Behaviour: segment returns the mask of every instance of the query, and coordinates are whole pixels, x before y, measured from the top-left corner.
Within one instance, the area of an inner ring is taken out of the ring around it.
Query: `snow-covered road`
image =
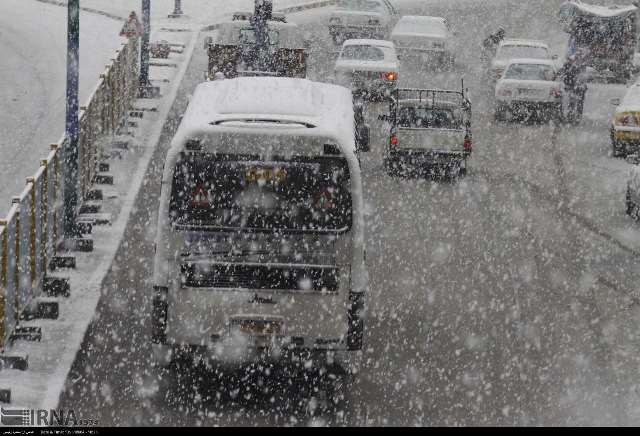
[[[457,86],[463,72],[474,100],[474,150],[470,176],[456,184],[388,177],[382,167],[383,148],[389,136],[377,116],[387,110],[384,104],[371,104],[368,115],[372,134],[372,151],[362,158],[367,216],[367,263],[372,277],[362,369],[346,387],[347,408],[325,422],[353,425],[497,425],[638,424],[640,417],[640,401],[636,385],[640,352],[637,342],[638,309],[624,292],[637,284],[638,258],[564,212],[561,206],[589,195],[591,212],[610,225],[612,214],[604,209],[616,203],[622,211],[622,198],[603,199],[599,177],[607,178],[612,188],[625,164],[606,157],[606,97],[621,90],[607,87],[592,93],[585,124],[559,132],[546,125],[496,125],[492,119],[492,108],[475,49],[483,37],[505,21],[509,34],[547,39],[559,51],[565,38],[555,21],[556,1],[548,0],[541,5],[510,0],[402,2],[403,13],[441,14],[451,19],[466,47],[457,72],[436,76],[416,69],[401,79],[427,86]],[[149,192],[131,218],[118,259],[103,286],[103,297],[71,375],[60,407],[77,409],[87,416],[96,416],[109,425],[280,425],[313,423],[291,403],[302,396],[294,380],[261,374],[249,379],[243,371],[220,375],[199,367],[183,365],[171,376],[149,367],[149,281],[152,267],[153,239],[147,229],[156,220],[161,152],[144,180]],[[302,14],[315,40],[310,76],[316,80],[327,80],[334,64],[325,17]],[[190,94],[207,60],[198,53],[182,85],[181,93]],[[583,177],[594,161],[608,169],[608,173]],[[590,134],[582,149],[571,144],[573,135]],[[171,138],[171,121],[158,149],[166,149]],[[588,211],[576,204],[575,216],[589,218]],[[589,118],[604,116],[599,123],[590,123]]]
[[[25,184],[25,178],[34,174],[39,165],[39,159],[47,156],[49,144],[57,142],[64,133],[66,69],[66,9],[30,0],[2,0],[0,6],[0,115],[0,217],[9,209],[11,197],[19,194]],[[118,36],[122,23],[95,14],[81,13],[81,36],[80,103],[84,103],[97,83],[102,72],[124,40]]]

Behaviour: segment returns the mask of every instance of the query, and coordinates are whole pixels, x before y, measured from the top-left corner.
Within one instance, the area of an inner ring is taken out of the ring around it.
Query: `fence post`
[[[142,13],[143,29],[141,53],[140,83],[139,84],[141,92],[140,91],[141,96],[146,94],[146,89],[150,86],[149,75],[149,66],[150,56],[149,52],[150,32],[150,0],[142,0]]]
[[[42,159],[40,164],[43,168],[43,184],[42,189],[43,193],[42,198],[42,205],[41,216],[43,217],[44,221],[42,228],[42,242],[40,246],[40,251],[41,263],[40,267],[42,272],[46,274],[47,267],[47,263],[46,261],[48,257],[47,245],[49,240],[50,234],[49,222],[50,218],[49,211],[50,206],[49,203],[49,173],[48,162],[46,159]]]
[[[0,220],[0,352],[4,351],[5,346],[4,342],[6,333],[6,319],[5,315],[6,299],[7,271],[7,254],[8,256],[6,233],[6,226],[7,222],[3,220]]]
[[[29,202],[30,213],[29,232],[29,248],[28,246],[30,269],[30,282],[32,287],[36,279],[36,239],[38,235],[36,226],[38,221],[37,216],[37,198],[35,178],[33,177],[27,177],[27,185],[31,184],[32,186]]]
[[[64,232],[65,238],[73,238],[78,236],[75,221],[75,217],[78,201],[78,149],[79,121],[78,117],[79,55],[79,0],[68,0],[67,47],[67,70],[66,133],[68,141],[64,165],[65,170],[64,209]]]
[[[168,16],[170,18],[178,18],[184,15],[181,6],[181,0],[175,0],[174,5],[174,9],[173,13]]]

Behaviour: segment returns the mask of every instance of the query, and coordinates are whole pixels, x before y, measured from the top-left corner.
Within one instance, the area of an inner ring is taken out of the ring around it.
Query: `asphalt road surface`
[[[447,16],[457,31],[461,48],[456,72],[437,74],[406,67],[400,81],[411,86],[458,87],[463,74],[473,100],[475,149],[468,176],[456,183],[410,178],[390,178],[382,168],[382,151],[387,138],[384,124],[376,119],[386,105],[374,103],[367,110],[372,129],[372,150],[363,160],[367,229],[367,259],[371,283],[364,350],[353,359],[357,374],[331,382],[306,381],[287,375],[261,372],[220,375],[210,370],[187,366],[172,374],[151,368],[150,325],[153,246],[162,160],[177,125],[169,121],[147,176],[116,261],[106,281],[101,302],[72,371],[60,407],[99,420],[104,425],[293,425],[322,424],[371,425],[492,425],[639,424],[640,398],[637,386],[638,356],[638,306],[634,296],[639,254],[590,226],[590,218],[566,209],[577,198],[575,176],[594,155],[605,156],[606,122],[586,121],[578,127],[494,124],[490,95],[479,64],[479,46],[484,36],[504,24],[508,35],[542,38],[557,46],[566,42],[554,18],[559,1],[525,2],[498,0],[491,2],[465,1],[443,2],[397,1],[402,13]],[[317,11],[312,19],[296,14],[316,38],[310,78],[320,80],[330,76],[334,50]],[[202,49],[191,64],[172,115],[177,119],[206,66]],[[570,139],[586,132],[602,144],[576,153]],[[328,396],[337,406],[309,414],[328,386],[336,390]]]

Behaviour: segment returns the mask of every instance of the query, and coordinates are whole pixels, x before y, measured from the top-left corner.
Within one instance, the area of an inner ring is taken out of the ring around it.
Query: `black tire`
[[[467,177],[468,173],[468,163],[466,158],[463,162],[464,164],[465,165],[461,166],[459,174],[459,178],[463,179]]]
[[[625,155],[624,151],[621,150],[621,148],[616,140],[612,138],[611,142],[612,146],[612,157],[617,158],[624,157]]]
[[[639,219],[638,218],[638,209],[637,205],[635,205],[631,199],[631,194],[629,188],[627,188],[626,195],[625,204],[626,202],[626,214],[635,220]]]
[[[385,158],[384,161],[384,167],[387,174],[391,177],[397,177],[399,174],[398,168],[398,164],[396,160],[389,158]]]

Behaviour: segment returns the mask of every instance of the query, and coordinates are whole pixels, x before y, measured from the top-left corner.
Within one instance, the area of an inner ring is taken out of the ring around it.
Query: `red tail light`
[[[398,139],[396,135],[392,135],[394,136],[391,136],[390,140],[390,144],[395,146],[396,145],[398,144]]]
[[[473,145],[473,144],[472,140],[470,136],[466,136],[464,140],[463,146],[465,150],[471,150]]]
[[[382,78],[387,80],[389,81],[393,81],[397,80],[398,74],[395,72],[385,72],[387,73],[382,73]]]

